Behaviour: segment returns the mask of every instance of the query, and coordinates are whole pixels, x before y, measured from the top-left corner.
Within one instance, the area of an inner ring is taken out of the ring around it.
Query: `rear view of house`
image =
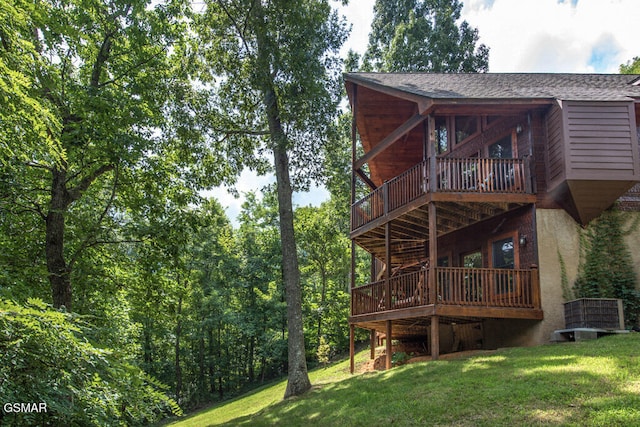
[[[422,347],[436,359],[441,352],[547,342],[551,331],[564,327],[561,274],[575,277],[579,254],[578,229],[618,201],[628,210],[640,211],[640,164],[638,139],[640,118],[640,76],[572,74],[405,74],[352,73],[344,76],[353,114],[353,149],[351,228],[354,259],[356,245],[371,255],[370,283],[357,283],[352,273],[350,326],[353,346],[354,327],[363,328],[387,338],[387,355],[391,352],[391,339]]]

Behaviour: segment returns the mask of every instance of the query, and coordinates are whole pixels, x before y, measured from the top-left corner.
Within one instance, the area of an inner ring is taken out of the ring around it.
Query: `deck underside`
[[[393,338],[398,339],[427,335],[431,326],[431,320],[434,316],[438,316],[438,322],[442,324],[459,324],[479,322],[484,319],[520,319],[543,320],[543,311],[539,309],[519,308],[500,308],[474,307],[454,305],[445,305],[437,304],[393,310],[382,312],[353,316],[349,317],[349,323],[359,328],[384,332],[386,328],[386,321],[392,321],[393,327]]]

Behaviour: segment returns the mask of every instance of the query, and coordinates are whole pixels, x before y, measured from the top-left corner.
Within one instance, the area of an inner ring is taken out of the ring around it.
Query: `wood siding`
[[[566,160],[566,179],[571,180],[581,179],[596,180],[636,180],[640,178],[638,159],[638,145],[635,121],[635,111],[631,102],[577,102],[564,102],[563,113],[566,136],[565,152]]]
[[[546,172],[547,176],[548,188],[554,188],[565,179],[565,165],[563,127],[563,117],[562,110],[559,104],[555,104],[550,110],[547,116],[547,154],[546,152],[548,166]]]

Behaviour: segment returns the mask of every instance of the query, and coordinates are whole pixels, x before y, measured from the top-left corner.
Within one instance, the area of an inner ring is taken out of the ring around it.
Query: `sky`
[[[479,31],[479,42],[489,47],[489,72],[555,72],[578,73],[617,73],[620,65],[640,55],[640,1],[636,0],[465,0],[461,18]],[[344,57],[350,48],[362,54],[366,49],[375,0],[350,0],[349,6],[343,6],[337,1],[332,2],[352,26],[351,33],[342,51]],[[233,197],[221,187],[205,194],[217,198],[225,208],[233,224],[237,226],[236,219],[244,199]],[[235,189],[241,193],[254,190],[258,192],[262,186],[275,181],[275,177],[259,177],[249,171],[244,171]],[[317,205],[330,197],[324,188],[314,187],[309,193],[294,193],[294,204],[300,206]]]

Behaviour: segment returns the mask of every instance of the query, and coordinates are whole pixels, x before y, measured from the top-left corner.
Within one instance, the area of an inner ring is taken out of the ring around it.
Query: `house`
[[[348,73],[344,77],[352,113],[352,199],[351,216],[352,264],[350,333],[352,350],[355,327],[371,330],[372,352],[376,335],[385,334],[387,354],[392,354],[392,340],[427,351],[436,360],[440,353],[477,348],[526,345],[547,342],[552,331],[564,328],[562,282],[575,280],[580,252],[579,229],[617,201],[626,209],[640,215],[640,164],[638,139],[640,119],[640,76],[587,74],[502,74]],[[370,283],[355,283],[356,246],[370,254],[371,272]],[[639,246],[640,234],[636,230],[628,242]]]

